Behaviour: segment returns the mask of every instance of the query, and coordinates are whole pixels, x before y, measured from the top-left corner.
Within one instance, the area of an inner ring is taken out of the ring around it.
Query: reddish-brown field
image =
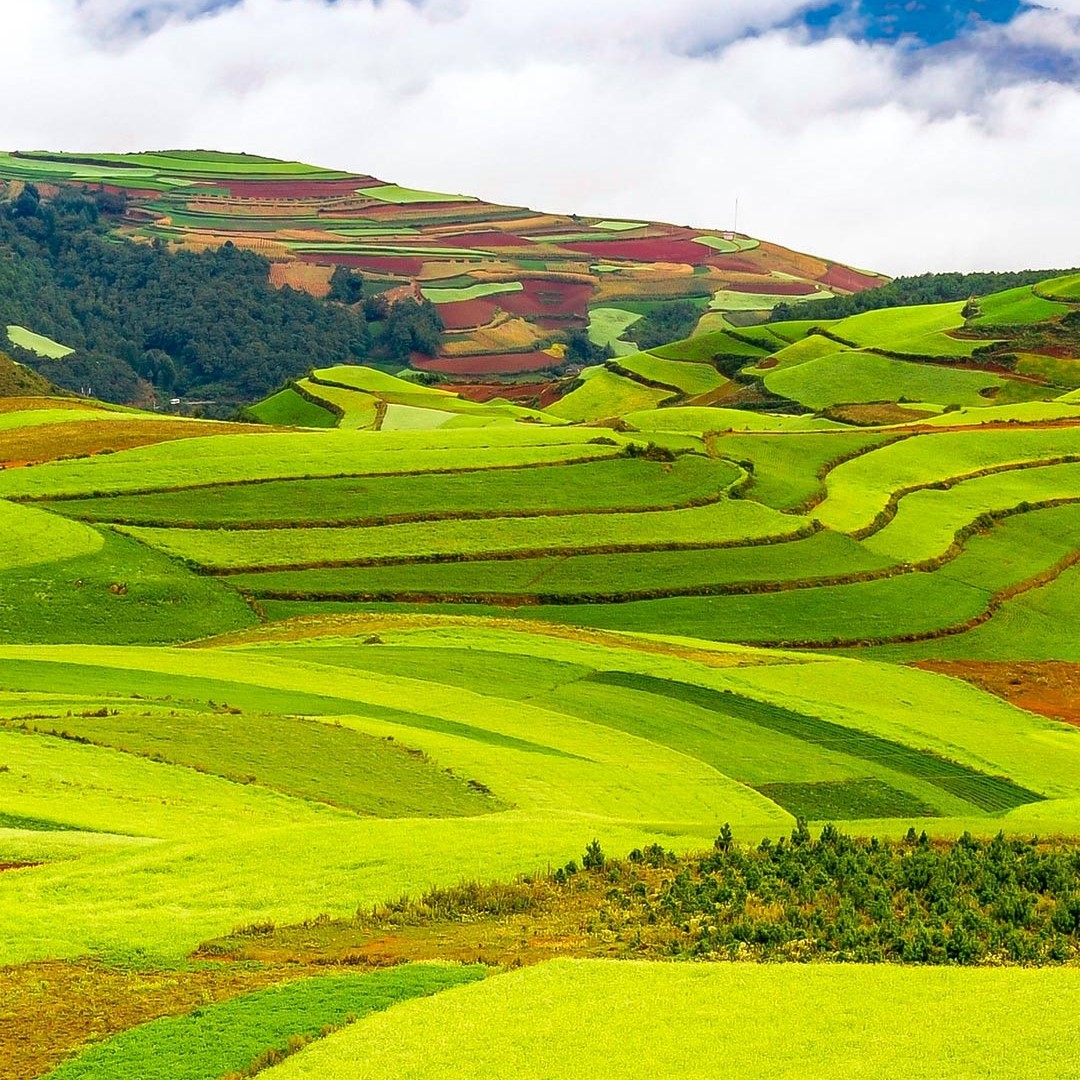
[[[585,316],[588,304],[595,290],[591,284],[540,279],[526,279],[520,292],[504,294],[499,297],[500,306],[513,314],[529,317]]]
[[[835,265],[830,265],[828,271],[822,276],[817,279],[829,287],[848,292],[857,292],[876,287],[884,284],[884,279],[861,273],[857,271],[846,267]]]
[[[494,319],[499,305],[495,300],[483,298],[467,301],[458,301],[437,305],[438,312],[443,322],[444,328],[451,331],[471,329],[486,325]]]
[[[560,245],[568,250],[588,255],[594,258],[606,260],[631,260],[637,262],[665,262],[698,265],[714,261],[715,252],[705,245],[683,238],[658,238],[654,239],[635,239],[619,241],[592,241]],[[754,267],[749,263],[751,273]]]
[[[518,384],[475,383],[443,384],[441,388],[457,394],[468,400],[480,403],[499,398],[534,407],[544,407],[557,399],[556,383],[542,382]]]
[[[394,276],[413,278],[420,274],[423,263],[420,258],[404,257],[385,257],[326,254],[301,254],[299,260],[310,263],[339,265]]]
[[[917,662],[917,667],[962,679],[1005,700],[1017,707],[1080,727],[1080,664],[1056,661],[1015,662],[1011,661],[928,661]]]
[[[783,296],[800,296],[812,294],[816,291],[810,283],[797,281],[784,281],[767,278],[761,278],[755,281],[746,281],[732,282],[728,287],[731,291],[748,293],[769,294]]]
[[[443,358],[413,357],[413,365],[419,369],[454,375],[477,375],[514,374],[542,370],[556,366],[561,362],[549,354],[538,351],[523,353],[510,353]]]
[[[715,255],[708,260],[708,265],[718,270],[730,273],[764,275],[767,270],[750,259],[739,256]]]

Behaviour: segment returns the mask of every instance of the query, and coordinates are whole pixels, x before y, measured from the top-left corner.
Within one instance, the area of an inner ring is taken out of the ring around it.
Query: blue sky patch
[[[907,37],[927,46],[939,45],[957,39],[982,24],[1004,24],[1032,6],[1022,0],[968,0],[964,2],[933,2],[929,0],[849,0],[818,5],[805,13],[800,20],[815,36],[828,36],[838,33],[860,40],[890,42]]]

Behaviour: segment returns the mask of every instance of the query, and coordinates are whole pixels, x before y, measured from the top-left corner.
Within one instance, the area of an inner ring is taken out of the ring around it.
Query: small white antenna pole
[[[733,232],[737,234],[738,232],[739,199],[740,198],[736,197],[735,204],[735,208],[734,223]]]

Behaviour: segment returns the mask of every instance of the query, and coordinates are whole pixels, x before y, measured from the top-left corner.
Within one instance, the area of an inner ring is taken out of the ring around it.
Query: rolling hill
[[[243,266],[281,290],[334,301],[366,313],[370,334],[362,334],[363,317],[352,330],[320,324],[311,326],[309,346],[326,365],[365,359],[407,366],[468,384],[496,377],[528,385],[608,351],[634,352],[634,334],[674,322],[691,329],[700,317],[729,311],[740,318],[766,312],[781,301],[841,295],[881,285],[885,278],[723,230],[551,214],[490,203],[474,197],[413,190],[365,176],[246,155],[169,151],[127,155],[26,152],[0,154],[0,183],[21,213],[33,218],[38,198],[81,193],[92,201],[64,226],[68,232],[103,214],[111,240],[154,241],[174,252],[201,253],[228,249],[257,257]],[[181,294],[153,323],[128,327],[121,346],[75,301],[59,299],[44,311],[39,297],[7,308],[7,321],[29,353],[60,362],[66,349],[77,353],[60,370],[91,374],[79,361],[87,350],[123,352],[134,371],[164,392],[203,390],[202,397],[240,399],[264,376],[254,371],[248,384],[213,368],[198,346],[211,329],[172,324],[194,283],[169,281],[152,293]],[[433,305],[441,333],[418,333],[386,319],[386,309],[412,303]],[[109,271],[130,290],[145,288],[146,269]],[[282,378],[304,374],[298,361],[268,367]],[[234,302],[234,322],[255,302],[250,288]],[[294,303],[295,319],[315,323],[314,309]],[[88,242],[78,233],[71,242],[85,261]],[[55,274],[46,250],[37,277]],[[236,350],[236,343],[214,340],[214,351]],[[217,261],[211,272],[220,279],[232,268]],[[94,259],[119,259],[117,251],[107,248]],[[121,382],[117,388],[133,399],[133,387]],[[288,340],[274,341],[273,349],[292,348]],[[241,352],[258,352],[254,339]]]
[[[62,392],[17,362],[0,362],[0,1007],[0,1073],[11,1080],[488,1075],[714,1075],[717,1055],[750,1077],[778,1059],[791,1077],[838,1075],[835,1048],[884,1077],[902,1053],[912,1076],[1073,1073],[1075,1035],[1060,1004],[1073,991],[1080,957],[1080,628],[1075,600],[1080,564],[1080,292],[1073,274],[954,302],[767,322],[729,299],[778,282],[768,244],[737,252],[648,225],[538,218],[282,162],[173,154],[110,158],[15,155],[0,160],[12,208],[34,182],[42,228],[65,183],[118,202],[108,228],[160,243],[146,261],[187,257],[164,247],[251,243],[260,219],[274,274],[330,287],[330,256],[358,260],[365,284],[415,276],[430,305],[500,304],[571,263],[589,268],[588,298],[559,324],[620,342],[632,328],[605,287],[651,267],[657,283],[706,278],[724,302],[674,341],[597,356],[520,398],[505,367],[485,396],[430,371],[451,352],[396,371],[319,355],[229,421],[177,417]],[[45,302],[14,321],[13,354],[70,347]],[[616,253],[638,242],[702,247],[704,272]],[[841,291],[857,281],[805,266],[801,283]],[[426,268],[457,266],[460,282],[427,286]],[[532,239],[536,268],[495,235]],[[744,280],[719,267],[720,258],[748,259]]]

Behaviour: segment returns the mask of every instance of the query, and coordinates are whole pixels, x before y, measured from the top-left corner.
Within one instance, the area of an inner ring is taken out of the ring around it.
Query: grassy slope
[[[588,833],[613,850],[628,849],[659,833],[667,845],[682,848],[708,843],[719,821],[730,820],[746,838],[784,831],[792,820],[774,805],[716,769],[726,753],[715,743],[713,765],[640,729],[635,734],[610,725],[626,695],[601,685],[567,712],[556,697],[529,704],[518,699],[539,685],[550,695],[595,667],[626,669],[782,698],[792,676],[778,667],[776,684],[762,690],[763,668],[705,668],[666,652],[521,631],[405,623],[381,625],[379,639],[413,650],[415,677],[356,669],[356,644],[328,657],[325,642],[240,651],[82,648],[3,649],[6,682],[22,691],[5,706],[12,714],[63,712],[109,691],[124,716],[126,695],[142,695],[135,711],[176,709],[197,719],[209,699],[248,711],[314,713],[365,733],[416,747],[461,777],[476,778],[516,809],[480,817],[432,820],[358,819],[324,805],[98,747],[17,732],[1,735],[0,757],[12,770],[0,775],[5,807],[27,816],[62,820],[66,799],[60,777],[85,776],[77,825],[163,837],[154,845],[113,837],[82,839],[79,860],[0,877],[0,912],[21,913],[5,920],[4,959],[142,947],[154,955],[176,956],[207,936],[253,919],[298,920],[321,908],[339,915],[421,883],[454,882],[464,875],[497,876],[565,860]],[[890,696],[909,701],[885,735],[932,739],[954,758],[1019,775],[1058,795],[1057,817],[1067,820],[1076,771],[1058,726],[1036,721],[963,685],[922,673],[897,671]],[[859,696],[859,668],[840,664],[801,703],[839,722],[882,726],[875,713],[837,712],[829,696],[841,682]],[[71,833],[0,834],[0,857],[47,857],[72,849]],[[1012,820],[967,816],[963,825],[993,831]],[[738,664],[754,657],[719,652],[717,661]],[[961,821],[945,817],[932,826],[953,833]],[[472,676],[461,665],[461,646],[471,651]],[[1025,811],[1014,811],[1019,827],[1029,827]],[[985,747],[986,724],[999,734]],[[944,688],[956,702],[945,708]],[[754,751],[744,738],[740,755]]]

